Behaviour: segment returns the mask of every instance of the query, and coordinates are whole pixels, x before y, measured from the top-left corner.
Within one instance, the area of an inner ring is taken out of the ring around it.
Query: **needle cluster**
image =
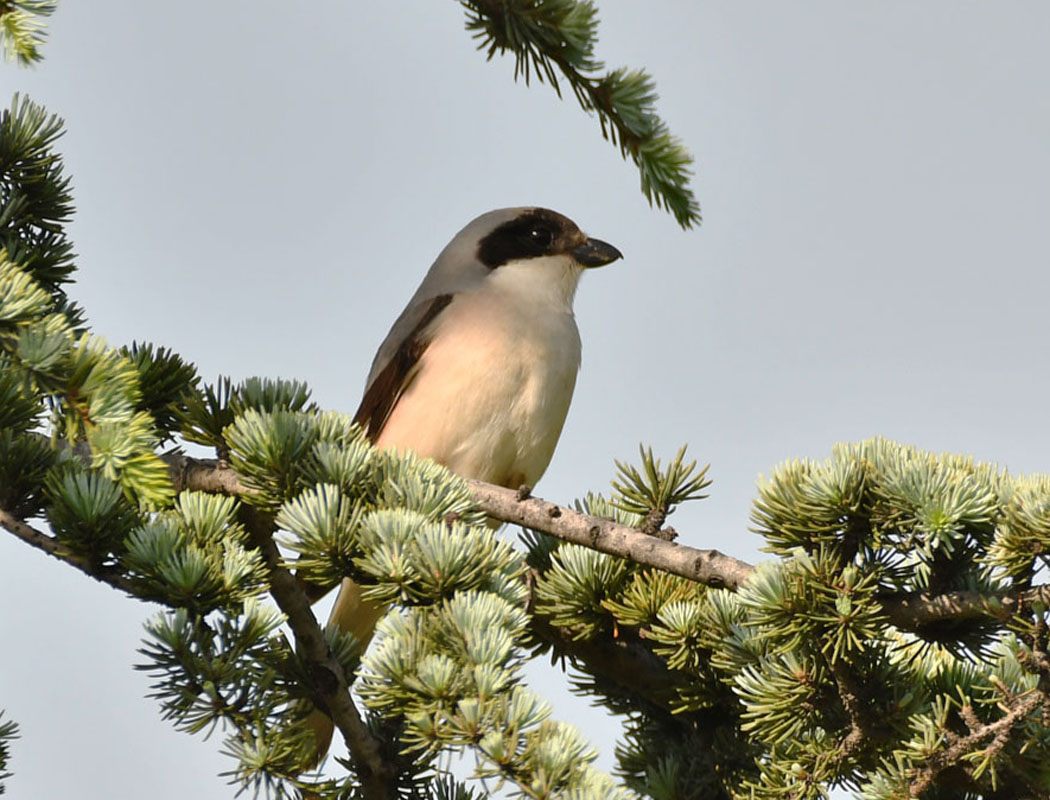
[[[57,0],[1,0],[0,5],[0,48],[8,59],[15,60],[23,66],[36,63],[42,59],[41,48],[46,39],[45,19],[53,13],[57,6]]]

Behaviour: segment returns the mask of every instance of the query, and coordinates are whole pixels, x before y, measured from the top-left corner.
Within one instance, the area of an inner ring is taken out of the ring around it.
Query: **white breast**
[[[578,273],[563,277],[564,263],[546,265],[530,261],[528,272],[513,264],[502,267],[477,291],[458,294],[441,315],[434,328],[432,341],[422,356],[416,376],[398,402],[377,442],[377,446],[411,450],[439,461],[460,475],[508,486],[534,485],[549,464],[569,407],[580,362],[581,344],[570,304]],[[550,269],[560,281],[545,280],[541,270]]]

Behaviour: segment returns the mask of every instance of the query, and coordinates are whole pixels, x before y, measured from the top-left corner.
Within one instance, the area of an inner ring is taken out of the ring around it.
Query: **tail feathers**
[[[307,769],[316,768],[326,756],[330,747],[334,729],[334,725],[331,719],[326,713],[315,708],[306,719],[305,724],[314,736],[315,749],[312,763],[307,765]]]
[[[362,595],[363,590],[361,586],[348,578],[343,581],[328,621],[328,625],[337,625],[340,630],[351,633],[359,644],[363,652],[373,637],[377,623],[386,613],[388,606],[371,601]],[[331,718],[323,711],[316,709],[311,712],[306,721],[306,725],[313,733],[316,746],[315,766],[325,757],[331,744],[334,728]]]
[[[351,633],[358,642],[363,651],[372,639],[377,623],[385,614],[388,609],[387,605],[369,600],[363,596],[363,587],[346,577],[343,581],[329,617],[328,624],[338,626],[340,630]]]

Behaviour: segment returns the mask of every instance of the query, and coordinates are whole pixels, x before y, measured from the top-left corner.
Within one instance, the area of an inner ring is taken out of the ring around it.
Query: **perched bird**
[[[445,246],[377,351],[355,419],[376,447],[407,451],[435,460],[459,475],[512,488],[535,485],[548,466],[566,418],[580,364],[581,343],[573,311],[574,294],[583,269],[606,265],[623,256],[614,246],[587,236],[569,218],[548,209],[528,207],[493,210],[473,220]],[[360,585],[345,578],[329,619],[366,645],[385,608],[362,597]],[[330,719],[316,711],[311,721],[320,755],[327,751],[332,731]]]

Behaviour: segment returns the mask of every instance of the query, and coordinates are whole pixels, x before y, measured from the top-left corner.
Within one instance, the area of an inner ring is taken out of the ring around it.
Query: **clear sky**
[[[576,303],[585,361],[561,444],[537,494],[563,502],[608,484],[615,458],[631,458],[642,441],[669,455],[682,442],[711,467],[712,497],[672,517],[685,542],[755,559],[761,542],[747,528],[756,479],[787,458],[825,456],[835,442],[882,435],[933,449],[967,452],[1022,473],[1050,469],[1047,417],[1050,256],[1050,5],[1043,2],[940,0],[603,3],[600,54],[611,65],[647,66],[657,78],[662,114],[695,154],[704,227],[686,233],[641,198],[636,171],[600,139],[597,123],[544,87],[514,85],[510,60],[486,64],[463,29],[463,13],[456,2],[248,1],[157,3],[96,0],[59,3],[42,66],[30,71],[0,64],[0,102],[21,90],[68,121],[62,145],[80,208],[72,228],[81,267],[72,295],[85,306],[95,330],[116,344],[149,339],[196,361],[205,377],[264,375],[305,379],[323,406],[353,412],[375,348],[438,251],[469,219],[490,208],[534,204],[555,208],[625,252],[625,261],[586,275]],[[0,537],[0,706],[23,727],[14,752],[10,797],[131,800],[144,779],[154,800],[231,798],[218,745],[174,731],[145,696],[149,678],[130,669],[149,610],[6,537]],[[561,676],[539,665],[536,685],[610,757],[617,729],[584,702],[568,699]]]

